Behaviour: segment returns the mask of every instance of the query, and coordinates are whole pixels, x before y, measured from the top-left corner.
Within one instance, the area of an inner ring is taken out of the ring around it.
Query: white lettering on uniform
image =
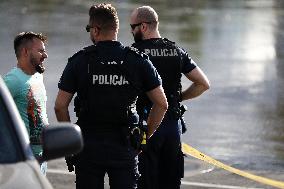
[[[100,63],[103,64],[114,65],[119,64],[115,61],[110,61],[106,63],[101,61]]]
[[[163,56],[168,56],[168,49],[163,49]]]
[[[153,57],[158,56],[178,56],[177,49],[144,49],[144,53],[148,55],[155,56]]]
[[[162,56],[161,52],[163,52],[158,50],[159,49],[155,49],[157,56]]]
[[[98,75],[93,75],[93,84],[95,84],[98,79]]]
[[[129,83],[123,76],[123,85],[128,85]]]
[[[104,75],[99,75],[99,84],[103,84],[104,82]]]
[[[150,51],[152,56],[156,56],[156,52],[155,49],[151,49],[151,51]]]
[[[124,76],[120,75],[93,75],[93,85],[123,85],[128,85],[129,83],[125,78]]]
[[[107,85],[111,84],[110,83],[106,74],[104,77],[104,83]],[[111,75],[110,74],[110,76],[111,76]]]
[[[177,50],[175,48],[174,51],[174,56],[178,56]]]
[[[118,81],[118,76],[117,75],[113,75],[113,85],[117,85],[118,84],[117,79]]]
[[[113,64],[117,64],[117,62],[113,61],[111,62],[109,62],[107,63],[112,65]]]
[[[145,49],[144,52],[144,53],[148,55],[149,53],[150,55],[150,50],[149,49]]]

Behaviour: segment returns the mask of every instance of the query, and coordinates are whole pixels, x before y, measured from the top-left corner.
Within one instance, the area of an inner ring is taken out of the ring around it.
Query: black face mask
[[[36,69],[37,72],[41,74],[45,71],[45,67],[42,65],[36,65],[35,69]]]
[[[142,41],[143,39],[142,32],[140,30],[135,34],[133,34],[134,40],[136,43]]]

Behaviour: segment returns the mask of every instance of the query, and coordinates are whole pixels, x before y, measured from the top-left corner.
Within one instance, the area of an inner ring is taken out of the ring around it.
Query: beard
[[[90,34],[90,38],[94,45],[95,44],[96,44],[95,38],[91,35]]]
[[[94,40],[92,37],[91,41],[92,39],[93,44],[96,44],[95,38]]]
[[[45,71],[45,67],[42,65],[38,64],[38,66],[37,64],[35,68],[37,72],[41,74]]]
[[[35,67],[36,72],[40,73],[41,74],[45,71],[45,67],[40,63],[39,64],[35,57],[32,56],[30,60],[31,64]]]
[[[137,43],[143,40],[143,35],[141,31],[139,29],[139,31],[134,34],[133,33],[134,41]]]

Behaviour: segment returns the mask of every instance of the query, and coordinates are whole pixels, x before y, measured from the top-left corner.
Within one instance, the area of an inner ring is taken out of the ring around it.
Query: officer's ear
[[[146,32],[148,28],[148,27],[146,23],[142,23],[140,27],[140,28],[142,32]]]
[[[95,26],[92,31],[93,31],[95,36],[98,36],[100,33],[101,28],[100,30],[100,28]]]

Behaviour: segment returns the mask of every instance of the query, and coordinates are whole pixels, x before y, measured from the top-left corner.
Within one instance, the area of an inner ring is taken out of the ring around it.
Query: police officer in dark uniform
[[[147,142],[147,150],[139,156],[139,171],[142,172],[142,176],[139,180],[139,189],[175,189],[180,188],[181,180],[183,176],[184,161],[181,149],[181,134],[180,119],[184,110],[181,107],[180,102],[184,100],[191,99],[200,95],[209,88],[209,82],[206,76],[191,58],[186,51],[179,47],[173,42],[160,36],[158,28],[158,15],[152,7],[147,6],[143,6],[134,10],[131,15],[131,27],[135,42],[132,46],[147,54],[163,80],[163,86],[168,102],[169,108],[160,126],[157,130],[152,138]],[[139,96],[137,107],[140,117],[147,118],[147,114],[152,106],[152,103],[144,97]],[[182,91],[181,79],[183,73],[189,80],[193,82],[186,90]]]
[[[146,56],[139,53],[134,49],[125,47],[117,40],[117,35],[119,24],[116,10],[111,4],[102,4],[90,6],[89,14],[90,18],[86,30],[90,33],[90,37],[94,45],[85,48],[77,53],[69,59],[58,84],[59,90],[55,105],[55,111],[58,121],[70,121],[68,107],[75,93],[76,93],[80,100],[80,111],[77,123],[81,128],[84,139],[84,150],[75,157],[76,189],[100,189],[104,188],[104,177],[107,172],[109,178],[110,188],[117,189],[132,189],[136,188],[138,176],[139,176],[137,164],[137,150],[131,144],[130,140],[132,132],[131,127],[136,124],[138,119],[136,113],[136,100],[139,93],[145,92],[154,105],[151,110],[147,123],[148,127],[147,134],[148,139],[152,135],[161,122],[167,109],[167,101],[161,85],[161,80],[156,70]]]

